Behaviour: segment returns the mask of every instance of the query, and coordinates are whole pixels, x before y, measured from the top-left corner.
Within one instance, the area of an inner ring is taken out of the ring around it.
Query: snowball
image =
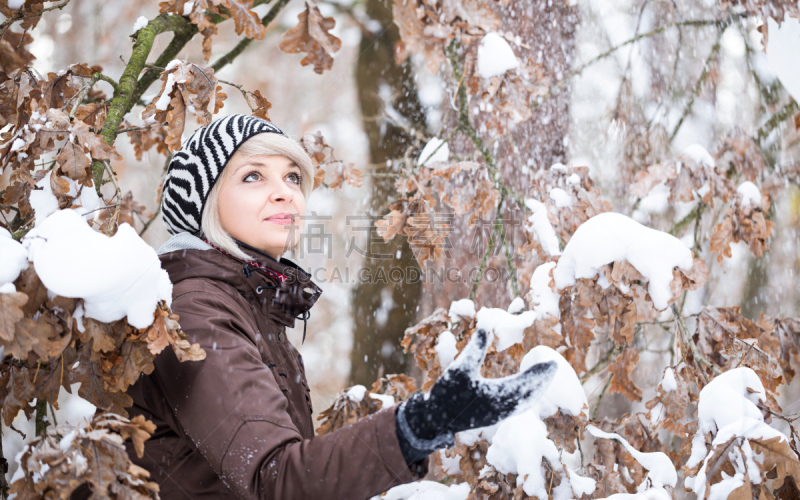
[[[552,188],[549,193],[550,198],[555,202],[555,206],[559,208],[566,207],[571,207],[573,203],[572,197],[561,188]]]
[[[517,343],[521,343],[523,338],[523,333],[526,328],[532,325],[536,317],[536,312],[532,311],[525,311],[520,314],[511,314],[502,309],[482,307],[478,312],[476,316],[478,329],[484,328],[488,332],[493,332],[498,338],[496,349],[502,351]]]
[[[670,285],[673,279],[673,268],[678,267],[685,270],[691,269],[693,262],[692,252],[680,240],[669,234],[646,227],[623,215],[607,211],[591,218],[578,228],[566,247],[553,272],[553,277],[558,290],[575,284],[577,278],[592,278],[598,274],[601,267],[616,261],[625,260],[638,270],[649,282],[648,291],[657,310],[667,309],[668,302],[672,295]]]
[[[436,352],[437,352],[441,367],[444,369],[453,362],[457,354],[456,340],[451,331],[445,331],[439,334],[435,348]]]
[[[515,314],[523,311],[525,304],[523,298],[516,296],[507,309],[507,313]]]
[[[104,322],[111,322],[127,317],[128,322],[136,328],[145,328],[153,322],[155,310],[159,301],[164,300],[168,306],[172,301],[172,284],[166,271],[162,269],[156,251],[144,241],[129,224],[123,223],[112,238],[91,229],[83,218],[73,210],[58,210],[26,234],[22,241],[29,253],[28,259],[33,263],[38,276],[49,291],[64,297],[84,299],[85,317]]]
[[[576,173],[572,173],[566,180],[567,183],[571,185],[580,185],[581,180],[580,176]]]
[[[553,360],[557,362],[558,369],[552,382],[543,396],[532,409],[541,419],[545,419],[556,414],[559,409],[564,413],[574,416],[580,415],[589,405],[581,382],[569,362],[555,350],[546,346],[540,345],[535,347],[524,356],[520,365],[520,373],[537,364]]]
[[[774,71],[781,82],[788,92],[796,101],[800,102],[800,57],[797,49],[800,45],[800,20],[786,15],[780,26],[773,18],[767,18],[767,26],[769,35],[766,50],[766,58],[769,65]]]
[[[13,239],[11,233],[4,228],[0,227],[0,254],[2,257],[0,260],[0,284],[10,284],[17,279],[20,273],[28,267],[27,251],[21,243]]]
[[[650,480],[652,485],[658,489],[666,485],[674,488],[677,482],[677,472],[672,462],[667,455],[661,452],[644,453],[636,449],[625,439],[618,434],[614,433],[607,433],[592,425],[587,425],[586,429],[595,437],[617,440],[648,472],[647,476]]]
[[[532,213],[528,219],[529,225],[529,230],[533,231],[537,239],[545,251],[550,255],[560,255],[561,253],[558,238],[549,220],[546,206],[542,202],[532,199],[525,199],[525,203]]]
[[[672,368],[667,367],[664,373],[661,384],[662,389],[666,392],[675,391],[678,389],[676,380]]]
[[[698,431],[703,433],[714,432],[745,417],[762,420],[761,412],[756,405],[759,401],[766,401],[766,396],[764,388],[757,374],[751,369],[747,367],[739,367],[720,374],[701,390],[699,397],[698,410]]]
[[[503,74],[508,70],[517,68],[519,63],[511,47],[501,36],[493,32],[484,36],[480,43],[478,50],[478,72],[482,78],[489,78]]]
[[[357,402],[361,402],[363,399],[367,391],[366,387],[362,385],[355,385],[346,392],[346,396],[352,401]]]
[[[759,188],[749,181],[745,181],[737,187],[737,192],[742,195],[742,206],[760,206],[762,202],[762,197]]]
[[[419,481],[394,487],[384,494],[381,500],[466,500],[470,492],[469,483],[463,483],[446,486],[440,483],[432,481]]]
[[[134,34],[137,32],[141,29],[148,25],[148,19],[144,16],[140,16],[136,21],[133,26],[132,31]]]
[[[449,311],[449,316],[455,319],[459,316],[471,318],[471,317],[475,316],[475,307],[473,301],[469,299],[461,299],[451,303]]]
[[[683,154],[690,158],[699,165],[709,167],[715,167],[715,162],[713,158],[704,147],[698,144],[693,144],[683,149]]]
[[[432,137],[423,149],[418,159],[418,163],[421,165],[436,163],[438,162],[445,163],[449,160],[449,147],[447,143],[440,139]]]
[[[533,310],[536,314],[536,319],[544,319],[549,314],[560,318],[560,312],[559,305],[560,295],[556,293],[550,288],[549,284],[551,280],[550,272],[557,264],[553,262],[547,262],[539,266],[535,269],[530,282],[530,290],[528,294],[529,303],[533,305]]]

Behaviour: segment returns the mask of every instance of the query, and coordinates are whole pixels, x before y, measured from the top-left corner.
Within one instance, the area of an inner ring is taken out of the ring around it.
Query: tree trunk
[[[405,277],[409,268],[419,269],[405,238],[398,236],[385,244],[375,229],[375,224],[387,209],[387,201],[396,196],[395,177],[372,177],[372,190],[369,205],[369,238],[364,253],[364,266],[373,278],[364,280],[357,284],[353,292],[354,340],[351,356],[350,384],[362,384],[368,386],[383,374],[404,373],[406,365],[405,356],[399,346],[405,330],[415,322],[421,283],[392,283],[390,270],[399,268]],[[390,105],[406,119],[410,128],[425,131],[425,116],[418,99],[411,66],[407,59],[402,65],[395,64],[394,49],[399,33],[392,17],[391,1],[368,0],[366,4],[367,16],[380,23],[379,34],[363,34],[356,72],[356,79],[364,125],[369,141],[371,163],[380,167],[385,166],[388,159],[401,157],[412,139],[406,130],[385,117],[384,105]],[[381,96],[387,93],[385,89],[390,89],[392,98],[386,102]]]

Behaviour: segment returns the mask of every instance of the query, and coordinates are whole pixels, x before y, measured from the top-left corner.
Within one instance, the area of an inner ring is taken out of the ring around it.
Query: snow
[[[750,181],[745,181],[737,187],[737,191],[742,197],[742,206],[752,206],[757,207],[761,205],[762,201],[761,193],[758,187]]]
[[[452,458],[445,456],[445,450],[438,450],[439,456],[442,466],[442,471],[451,477],[461,475],[460,462],[461,456],[457,454]]]
[[[163,111],[165,111],[167,108],[171,99],[170,95],[173,89],[175,81],[174,77],[174,73],[169,73],[164,89],[161,94],[156,103],[156,109]]]
[[[594,437],[617,440],[648,472],[646,479],[649,479],[652,485],[657,488],[661,488],[666,485],[674,488],[677,482],[677,472],[672,462],[667,455],[662,452],[645,453],[636,449],[625,439],[618,434],[614,433],[607,433],[590,424],[586,428]]]
[[[132,34],[137,32],[148,24],[148,19],[144,16],[140,16],[136,21],[133,26],[132,30]]]
[[[698,144],[693,144],[683,149],[683,154],[690,158],[699,165],[707,167],[715,167],[715,162],[713,158],[704,147]]]
[[[33,227],[38,227],[42,221],[57,210],[59,206],[58,198],[53,194],[51,186],[51,179],[52,171],[50,171],[35,185],[43,189],[32,190],[29,199],[31,205],[34,210],[35,222]],[[67,177],[63,177],[69,184],[70,188],[66,195],[73,197],[79,197],[77,201],[80,206],[75,207],[71,209],[85,216],[86,221],[94,218],[95,210],[100,207],[100,200],[95,189],[90,187],[82,186],[76,181]],[[77,196],[80,190],[80,197]]]
[[[691,269],[693,262],[692,252],[680,240],[669,234],[646,227],[623,215],[611,212],[606,212],[591,218],[578,228],[569,242],[553,271],[553,277],[558,290],[574,285],[577,278],[592,278],[598,274],[601,267],[616,261],[625,260],[638,270],[649,281],[648,291],[655,307],[659,310],[665,310],[672,295],[670,285],[673,279],[673,268],[678,267],[685,270]]]
[[[560,312],[559,305],[560,295],[556,293],[550,288],[549,284],[551,280],[550,271],[556,266],[556,262],[547,262],[539,266],[535,269],[531,279],[530,290],[527,295],[528,301],[533,307],[533,311],[536,312],[536,319],[545,319],[548,314],[552,315],[556,317],[560,317]]]
[[[547,486],[543,472],[542,459],[546,458],[558,471],[562,466],[560,452],[556,446],[548,437],[548,431],[543,419],[553,416],[560,410],[565,414],[577,416],[587,408],[587,400],[580,381],[571,365],[556,351],[546,346],[536,346],[521,360],[520,373],[538,363],[554,360],[558,367],[554,378],[542,397],[522,413],[510,417],[500,422],[487,453],[487,461],[499,471],[505,474],[513,473],[518,474],[517,485],[522,484],[526,494],[544,500],[548,498]],[[554,497],[565,498],[580,497],[583,493],[592,494],[596,485],[594,479],[581,477],[573,471],[569,471],[569,478],[562,479],[563,491],[553,492]],[[463,441],[460,433],[459,440]]]
[[[189,16],[193,10],[194,6],[194,2],[193,1],[189,1],[184,4],[184,6],[182,14],[184,16]],[[257,8],[262,6],[258,6],[253,9],[250,10],[253,10]],[[263,15],[259,14],[259,17],[263,17]]]
[[[25,0],[8,0],[8,4],[7,2],[8,7],[12,10],[19,10],[25,2]]]
[[[16,291],[16,286],[12,283],[6,283],[2,285],[0,285],[0,294],[13,293],[17,292]],[[2,356],[0,356],[0,359],[2,359]]]
[[[670,194],[670,190],[663,181],[662,182],[653,187],[647,195],[639,202],[639,209],[640,209],[650,214],[663,214],[669,207],[669,203],[668,199]]]
[[[501,36],[494,32],[490,32],[482,38],[478,51],[478,72],[482,78],[489,78],[502,75],[507,71],[518,67],[519,63],[511,47]]]
[[[567,207],[571,207],[573,203],[572,197],[561,188],[552,188],[549,193],[550,198],[555,202],[555,206],[559,208]]]
[[[460,299],[460,300],[452,302],[449,311],[449,315],[452,320],[456,321],[459,316],[464,317],[471,318],[475,316],[475,309],[474,302],[469,299]]]
[[[17,151],[21,149],[25,146],[25,140],[21,138],[17,137],[14,141],[9,151],[9,152],[13,152]]]
[[[766,401],[765,390],[759,378],[751,368],[741,367],[722,373],[705,386],[700,393],[698,407],[698,419],[699,427],[698,432],[706,433],[713,432],[735,422],[741,418],[746,417],[762,420],[761,412],[756,405],[760,401]]]
[[[463,483],[446,486],[440,483],[432,481],[420,481],[394,487],[384,494],[381,500],[466,500],[470,492],[468,483]]]
[[[172,301],[172,286],[167,273],[162,269],[156,251],[145,242],[129,224],[123,222],[114,236],[109,237],[91,229],[83,218],[73,210],[58,210],[27,233],[22,242],[28,250],[28,260],[33,262],[36,273],[49,291],[64,297],[84,299],[85,317],[108,323],[127,317],[128,322],[136,328],[145,328],[153,322],[153,315],[159,301],[164,300],[168,306]]]
[[[451,364],[457,355],[456,340],[452,332],[449,331],[445,331],[439,334],[435,348],[442,368],[444,369]]]
[[[800,102],[800,58],[797,48],[800,44],[800,20],[786,16],[780,26],[773,18],[767,18],[767,25],[769,35],[766,50],[766,58],[769,65],[774,71],[780,81],[789,93],[796,101]]]
[[[530,225],[528,229],[533,231],[545,251],[550,255],[560,255],[561,253],[558,238],[552,225],[549,220],[546,206],[540,201],[532,199],[525,199],[525,203],[532,213],[528,219]]]
[[[507,310],[511,314],[516,314],[523,311],[525,306],[524,300],[520,297],[516,296],[509,306]]]
[[[537,364],[553,360],[557,362],[558,369],[553,380],[543,396],[530,411],[534,411],[540,419],[545,419],[554,415],[561,409],[563,413],[574,416],[580,415],[589,405],[582,385],[574,370],[567,360],[551,347],[540,345],[535,347],[524,356],[520,365],[520,373]]]
[[[393,396],[389,395],[369,393],[367,394],[373,399],[380,400],[382,403],[382,408],[388,408],[394,406],[396,402]]]
[[[498,341],[496,347],[497,351],[502,351],[515,344],[522,342],[524,329],[532,325],[536,317],[536,311],[525,311],[520,314],[510,314],[505,310],[498,308],[481,307],[476,316],[478,329],[482,328],[497,335]]]
[[[7,229],[0,227],[0,253],[3,257],[0,261],[0,285],[9,284],[13,287],[12,282],[16,280],[20,273],[28,267],[27,251],[21,243],[13,239],[12,235]],[[3,291],[2,293],[11,293]]]
[[[362,385],[355,385],[347,391],[346,395],[351,401],[358,402],[362,401],[367,391],[366,387]]]
[[[675,391],[678,389],[676,380],[672,368],[667,367],[664,373],[661,384],[662,389],[666,392]]]
[[[428,142],[423,149],[418,159],[418,163],[421,165],[437,163],[447,163],[449,159],[449,148],[448,144],[439,138],[433,137]]]

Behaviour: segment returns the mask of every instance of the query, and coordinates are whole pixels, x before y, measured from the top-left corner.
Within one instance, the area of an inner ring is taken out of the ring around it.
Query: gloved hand
[[[530,408],[544,393],[554,378],[557,367],[556,361],[539,363],[519,374],[497,379],[485,379],[479,373],[488,348],[488,336],[486,330],[478,329],[462,352],[447,368],[428,393],[416,392],[400,405],[396,413],[397,433],[406,462],[410,465],[437,449],[452,446],[454,442],[454,433],[470,429],[492,425],[516,412]]]

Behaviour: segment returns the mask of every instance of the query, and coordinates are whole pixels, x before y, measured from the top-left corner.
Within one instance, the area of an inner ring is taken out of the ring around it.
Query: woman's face
[[[291,248],[299,241],[302,224],[301,218],[305,212],[305,199],[301,187],[301,169],[285,156],[243,156],[234,154],[226,166],[219,194],[218,207],[221,225],[232,237],[264,252],[278,260],[283,253]]]

